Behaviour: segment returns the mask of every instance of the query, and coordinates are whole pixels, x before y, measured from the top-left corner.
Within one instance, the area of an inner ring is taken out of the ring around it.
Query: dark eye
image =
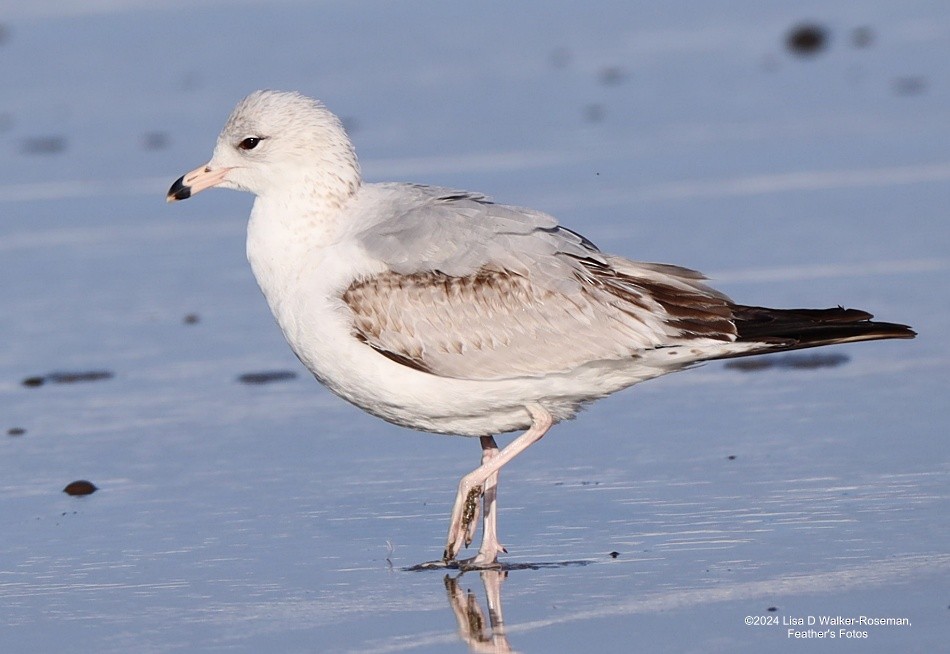
[[[257,147],[261,140],[261,138],[257,137],[247,137],[240,142],[238,146],[240,149],[247,150],[252,150]]]

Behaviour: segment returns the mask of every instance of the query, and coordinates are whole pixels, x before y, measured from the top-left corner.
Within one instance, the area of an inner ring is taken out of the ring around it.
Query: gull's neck
[[[255,276],[275,315],[280,312],[275,303],[298,281],[305,263],[316,264],[324,251],[346,237],[348,231],[347,208],[355,199],[361,186],[358,169],[351,175],[322,175],[318,178],[298,177],[295,184],[284,184],[258,196],[255,200],[247,230],[247,256]]]
[[[352,145],[346,142],[324,149],[302,166],[297,163],[269,168],[263,187],[258,191],[251,217],[259,231],[284,232],[298,239],[305,234],[325,240],[331,239],[339,228],[343,211],[361,188],[361,173]]]

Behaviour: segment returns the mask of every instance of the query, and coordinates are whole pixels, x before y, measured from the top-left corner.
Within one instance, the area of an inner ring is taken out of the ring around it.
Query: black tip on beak
[[[184,184],[183,182],[185,176],[184,175],[174,182],[167,193],[166,201],[170,202],[187,199],[187,198],[191,197],[191,187]]]

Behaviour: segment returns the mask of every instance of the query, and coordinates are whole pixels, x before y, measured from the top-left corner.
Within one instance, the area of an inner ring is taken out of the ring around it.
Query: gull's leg
[[[487,462],[461,479],[453,508],[443,560],[447,563],[453,560],[462,547],[469,530],[470,522],[475,519],[478,502],[489,479],[516,456],[542,438],[554,422],[550,413],[538,404],[530,404],[525,407],[531,416],[532,423],[529,429],[496,454],[492,455]],[[486,565],[496,562],[480,561],[476,565]],[[491,508],[487,507],[494,514],[494,499]],[[492,538],[497,546],[497,534]]]
[[[485,521],[489,520],[490,503],[495,501],[495,493],[494,489],[497,484],[497,473],[486,481],[485,488],[482,496],[482,500],[485,504]],[[481,465],[483,465],[498,452],[497,444],[492,436],[480,437],[480,442],[482,449],[482,454]],[[466,547],[472,542],[477,527],[479,510],[481,503],[480,501],[475,507],[475,512],[472,519],[468,525],[465,536],[465,543]],[[487,523],[485,529],[489,529]]]
[[[497,535],[497,489],[499,472],[494,472],[485,482],[483,490],[484,518],[482,541],[478,554],[474,557],[461,562],[466,567],[482,568],[497,565],[497,558],[499,553],[508,551],[500,544]],[[481,439],[483,451],[482,462],[483,466],[500,453],[493,437],[489,436]],[[474,524],[477,519],[477,514],[472,523],[469,531],[474,532]],[[470,534],[466,539],[466,547],[472,540]]]

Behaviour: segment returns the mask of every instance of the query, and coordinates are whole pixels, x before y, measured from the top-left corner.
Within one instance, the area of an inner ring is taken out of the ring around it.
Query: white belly
[[[315,376],[333,392],[370,413],[396,424],[426,431],[474,436],[526,429],[531,423],[525,404],[536,402],[545,407],[557,421],[573,417],[584,403],[669,370],[635,363],[602,362],[563,374],[482,381],[441,377],[404,366],[378,353],[353,335],[351,315],[339,296],[359,274],[370,275],[384,270],[381,263],[369,258],[355,243],[343,241],[328,245],[319,244],[301,234],[257,226],[253,216],[248,228],[248,258],[259,284],[284,335],[296,355]]]

